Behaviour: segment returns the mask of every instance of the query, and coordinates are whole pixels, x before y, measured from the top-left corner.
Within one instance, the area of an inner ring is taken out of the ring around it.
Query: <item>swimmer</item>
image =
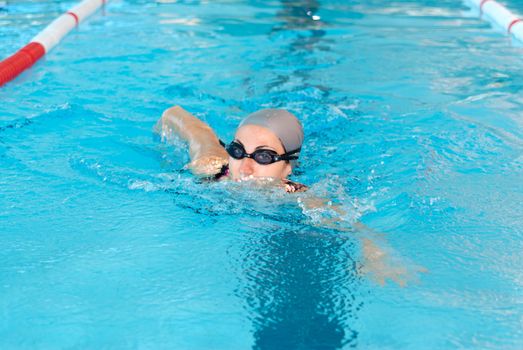
[[[211,128],[205,123],[179,106],[175,106],[166,110],[154,129],[162,135],[176,134],[189,144],[190,162],[187,166],[195,175],[218,180],[229,179],[236,181],[258,180],[280,186],[288,192],[302,192],[307,190],[307,186],[292,181],[288,179],[296,165],[304,138],[302,125],[292,113],[282,109],[263,109],[249,115],[241,122],[237,130],[233,141],[226,145],[221,142]]]
[[[220,180],[229,179],[235,181],[259,181],[282,187],[287,192],[303,192],[307,190],[307,186],[289,180],[301,150],[304,134],[299,120],[291,113],[282,109],[263,109],[247,116],[239,125],[233,141],[228,144],[222,143],[211,128],[205,123],[179,106],[175,106],[166,110],[154,128],[163,138],[175,133],[189,144],[190,162],[187,167],[196,175],[205,178]],[[322,219],[317,225],[326,228],[354,233],[361,239],[363,246],[362,250],[364,261],[362,271],[369,274],[380,284],[384,285],[386,280],[392,280],[401,286],[406,285],[407,281],[415,279],[417,272],[425,272],[423,268],[415,266],[409,268],[398,262],[397,254],[392,254],[392,249],[388,248],[383,235],[358,222],[354,223],[349,227],[340,224],[345,213],[343,209],[330,201],[312,196],[297,197],[299,205],[309,210],[328,208],[338,213],[339,217]]]

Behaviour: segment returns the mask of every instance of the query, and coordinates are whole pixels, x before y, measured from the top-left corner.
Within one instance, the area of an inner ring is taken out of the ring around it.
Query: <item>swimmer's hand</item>
[[[351,227],[344,226],[344,219],[348,214],[342,207],[331,202],[323,198],[313,197],[298,198],[299,204],[305,212],[316,217],[314,224],[322,227],[349,232],[361,239],[363,260],[360,265],[361,271],[377,283],[383,286],[389,280],[403,287],[410,283],[417,282],[419,273],[426,273],[427,269],[412,264],[408,264],[386,241],[385,235],[370,228],[358,221],[350,223]]]
[[[220,173],[223,167],[228,164],[228,159],[220,156],[209,155],[207,156],[202,156],[194,160],[187,164],[187,168],[190,169],[193,174],[200,177],[208,177],[216,175]]]
[[[369,275],[374,281],[382,286],[385,286],[387,280],[391,280],[403,288],[408,284],[418,282],[418,277],[419,273],[426,273],[429,271],[425,268],[420,266],[408,266],[397,257],[395,258],[390,254],[381,249],[375,242],[367,238],[362,239],[363,247],[363,252],[364,260],[361,267],[362,272]]]
[[[285,179],[282,181],[282,185],[287,193],[305,192],[306,191],[308,190],[308,187],[302,184],[298,183],[288,180]]]

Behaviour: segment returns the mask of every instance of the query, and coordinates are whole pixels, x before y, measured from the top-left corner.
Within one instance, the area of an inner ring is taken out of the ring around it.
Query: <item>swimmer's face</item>
[[[291,165],[285,161],[280,161],[266,165],[262,165],[250,158],[236,159],[229,157],[229,166],[231,177],[235,180],[240,180],[252,177],[267,177],[279,179],[284,179],[289,176],[292,170]],[[246,152],[250,154],[258,149],[267,149],[272,150],[281,155],[285,153],[283,146],[277,136],[271,131],[265,127],[254,125],[244,125],[238,129],[235,136],[235,140],[242,144]]]

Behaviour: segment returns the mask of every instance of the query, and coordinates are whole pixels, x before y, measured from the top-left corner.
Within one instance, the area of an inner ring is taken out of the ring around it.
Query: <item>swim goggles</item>
[[[250,158],[257,162],[258,164],[265,165],[271,164],[280,161],[285,160],[285,161],[298,159],[298,155],[292,155],[299,152],[301,148],[296,150],[279,155],[275,151],[267,149],[258,149],[251,153],[250,154],[246,152],[244,146],[236,141],[232,141],[230,144],[225,147],[226,151],[232,158],[237,159]]]

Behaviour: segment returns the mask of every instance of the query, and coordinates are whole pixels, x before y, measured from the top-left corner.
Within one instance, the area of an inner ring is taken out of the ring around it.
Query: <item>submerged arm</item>
[[[343,225],[344,220],[341,218],[347,214],[345,210],[339,206],[327,200],[316,197],[306,197],[298,199],[300,204],[304,210],[315,211],[332,211],[336,215],[328,217],[322,217],[317,221],[316,225],[326,228],[330,228],[339,231],[355,233],[360,240],[362,245],[363,262],[361,267],[363,272],[369,274],[375,281],[381,285],[385,284],[388,278],[403,287],[409,282],[415,281],[419,272],[428,272],[425,268],[414,265],[407,265],[400,255],[391,248],[388,243],[384,234],[376,231],[359,222],[352,223],[350,227]]]
[[[212,129],[205,123],[179,106],[174,106],[165,111],[155,127],[155,131],[159,133],[163,136],[169,135],[173,133],[177,135],[189,144],[189,151],[191,162],[187,165],[195,175],[204,176],[210,176],[219,173],[224,165],[228,164],[228,155],[220,143],[218,138]]]

